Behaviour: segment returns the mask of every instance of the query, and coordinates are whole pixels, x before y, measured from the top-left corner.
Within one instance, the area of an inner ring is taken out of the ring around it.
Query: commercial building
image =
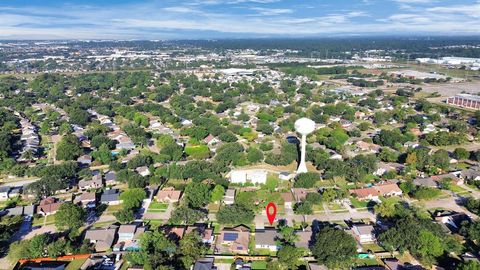
[[[480,109],[480,96],[473,95],[467,94],[459,94],[454,96],[447,99],[446,102],[448,104],[471,109]]]

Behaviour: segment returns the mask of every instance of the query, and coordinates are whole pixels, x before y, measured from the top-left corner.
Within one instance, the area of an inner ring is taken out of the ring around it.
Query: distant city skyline
[[[165,0],[157,1],[109,0],[61,1],[57,0],[41,1],[12,0],[0,4],[0,39],[188,39],[233,38],[300,37],[361,36],[392,35],[480,35],[480,0],[340,0],[336,1],[304,0],[201,0],[181,1]]]

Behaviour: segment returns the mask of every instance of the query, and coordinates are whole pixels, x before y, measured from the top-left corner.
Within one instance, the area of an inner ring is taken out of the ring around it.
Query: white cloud
[[[266,8],[254,7],[249,9],[256,11],[259,13],[257,14],[268,16],[276,15],[287,14],[293,13],[293,10],[291,9],[286,9],[270,8]]]

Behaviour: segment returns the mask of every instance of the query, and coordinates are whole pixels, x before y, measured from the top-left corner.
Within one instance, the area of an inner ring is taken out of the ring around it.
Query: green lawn
[[[165,212],[169,205],[170,204],[155,202],[157,201],[152,201],[147,211],[150,212]]]
[[[267,269],[267,262],[265,261],[253,261],[252,264],[252,269],[257,270],[257,269],[260,270]]]
[[[87,259],[75,259],[77,260],[73,260],[69,263],[65,269],[66,270],[76,270],[80,269],[80,268],[86,260]]]
[[[156,225],[154,226],[162,225],[166,222],[165,221],[160,219],[146,219],[143,221],[148,222],[149,222],[150,225]]]
[[[469,192],[460,186],[456,185],[451,185],[449,189],[450,190],[455,193],[460,193],[460,194],[464,193],[468,193]]]
[[[113,213],[123,209],[123,205],[121,204],[117,205],[109,205],[104,212],[104,214],[109,213],[109,214],[113,214]]]
[[[366,201],[360,201],[357,199],[354,198],[350,199],[351,203],[354,208],[364,208],[368,206],[368,202]]]
[[[50,216],[46,216],[46,222],[44,221],[45,217],[43,216],[36,218],[34,218],[32,222],[32,226],[40,226],[53,224],[55,221],[55,215],[48,215]]]

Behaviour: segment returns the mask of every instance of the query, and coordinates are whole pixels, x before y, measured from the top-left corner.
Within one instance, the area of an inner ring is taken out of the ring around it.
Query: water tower
[[[306,151],[306,139],[307,135],[313,132],[315,128],[315,122],[307,118],[301,118],[296,121],[294,125],[297,132],[302,135],[301,142],[301,154],[300,163],[297,170],[297,173],[304,173],[308,172],[305,161]]]

